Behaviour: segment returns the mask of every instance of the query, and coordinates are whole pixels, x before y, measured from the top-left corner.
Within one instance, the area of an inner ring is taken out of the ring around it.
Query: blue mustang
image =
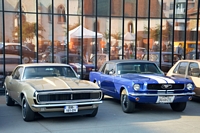
[[[169,77],[165,76],[158,66],[154,63],[149,61],[135,60],[112,60],[104,63],[101,67],[98,72],[90,72],[90,81],[95,82],[99,86],[100,86],[104,94],[120,100],[121,102],[122,110],[126,113],[130,113],[134,111],[136,103],[169,103],[173,111],[183,111],[186,107],[187,101],[192,99],[192,97],[195,93],[193,92],[194,88],[194,83],[189,79]]]

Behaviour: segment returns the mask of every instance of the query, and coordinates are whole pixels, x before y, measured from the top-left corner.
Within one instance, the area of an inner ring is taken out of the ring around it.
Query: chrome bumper
[[[130,96],[188,96],[195,95],[195,92],[190,92],[186,93],[176,93],[178,94],[174,93],[158,93],[154,94],[140,93],[129,93]]]
[[[95,102],[91,102],[77,103],[70,103],[56,104],[47,104],[37,105],[33,104],[32,107],[36,108],[40,108],[53,107],[67,106],[74,105],[88,105],[99,104],[104,103],[102,101],[99,101]]]

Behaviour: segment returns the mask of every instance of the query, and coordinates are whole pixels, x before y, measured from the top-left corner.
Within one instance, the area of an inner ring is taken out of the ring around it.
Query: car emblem
[[[172,87],[172,85],[164,84],[166,85],[162,85],[161,88],[164,89],[171,89]]]

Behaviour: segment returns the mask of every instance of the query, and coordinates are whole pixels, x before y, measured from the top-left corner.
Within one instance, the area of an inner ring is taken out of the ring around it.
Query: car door
[[[113,63],[108,63],[106,64],[105,65],[104,69],[102,69],[101,80],[101,88],[105,94],[112,96],[114,95],[115,91],[114,79],[115,75],[114,77],[115,74],[111,72],[114,72],[115,68],[115,64]]]
[[[20,96],[19,98],[22,89],[24,88],[20,87],[22,74],[23,67],[19,67],[17,68],[16,68],[14,72],[11,76],[12,76],[12,79],[10,80],[8,88],[11,94],[11,97],[18,102],[20,102]]]
[[[189,63],[188,61],[183,61],[178,64],[177,65],[173,71],[172,75],[170,76],[174,77],[183,78],[188,78],[186,77],[187,73],[187,70]]]
[[[195,62],[190,62],[189,65],[188,69],[187,72],[188,70],[187,74],[187,78],[192,80],[194,83],[196,87],[196,89],[194,90],[197,96],[198,94],[200,97],[200,79],[199,75],[195,75],[191,72],[193,71],[191,70],[198,69],[200,68],[199,65],[199,63]]]

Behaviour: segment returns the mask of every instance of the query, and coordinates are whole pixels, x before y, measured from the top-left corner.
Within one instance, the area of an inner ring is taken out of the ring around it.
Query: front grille
[[[95,99],[100,99],[101,95],[101,93],[99,92],[95,92],[97,93],[73,93],[57,94],[38,94],[37,98],[38,102],[56,102],[70,100],[80,100]]]
[[[148,84],[147,87],[148,90],[177,90],[184,89],[184,84],[171,84],[171,87],[167,88],[166,86],[166,88],[162,86],[167,85],[169,84]]]

